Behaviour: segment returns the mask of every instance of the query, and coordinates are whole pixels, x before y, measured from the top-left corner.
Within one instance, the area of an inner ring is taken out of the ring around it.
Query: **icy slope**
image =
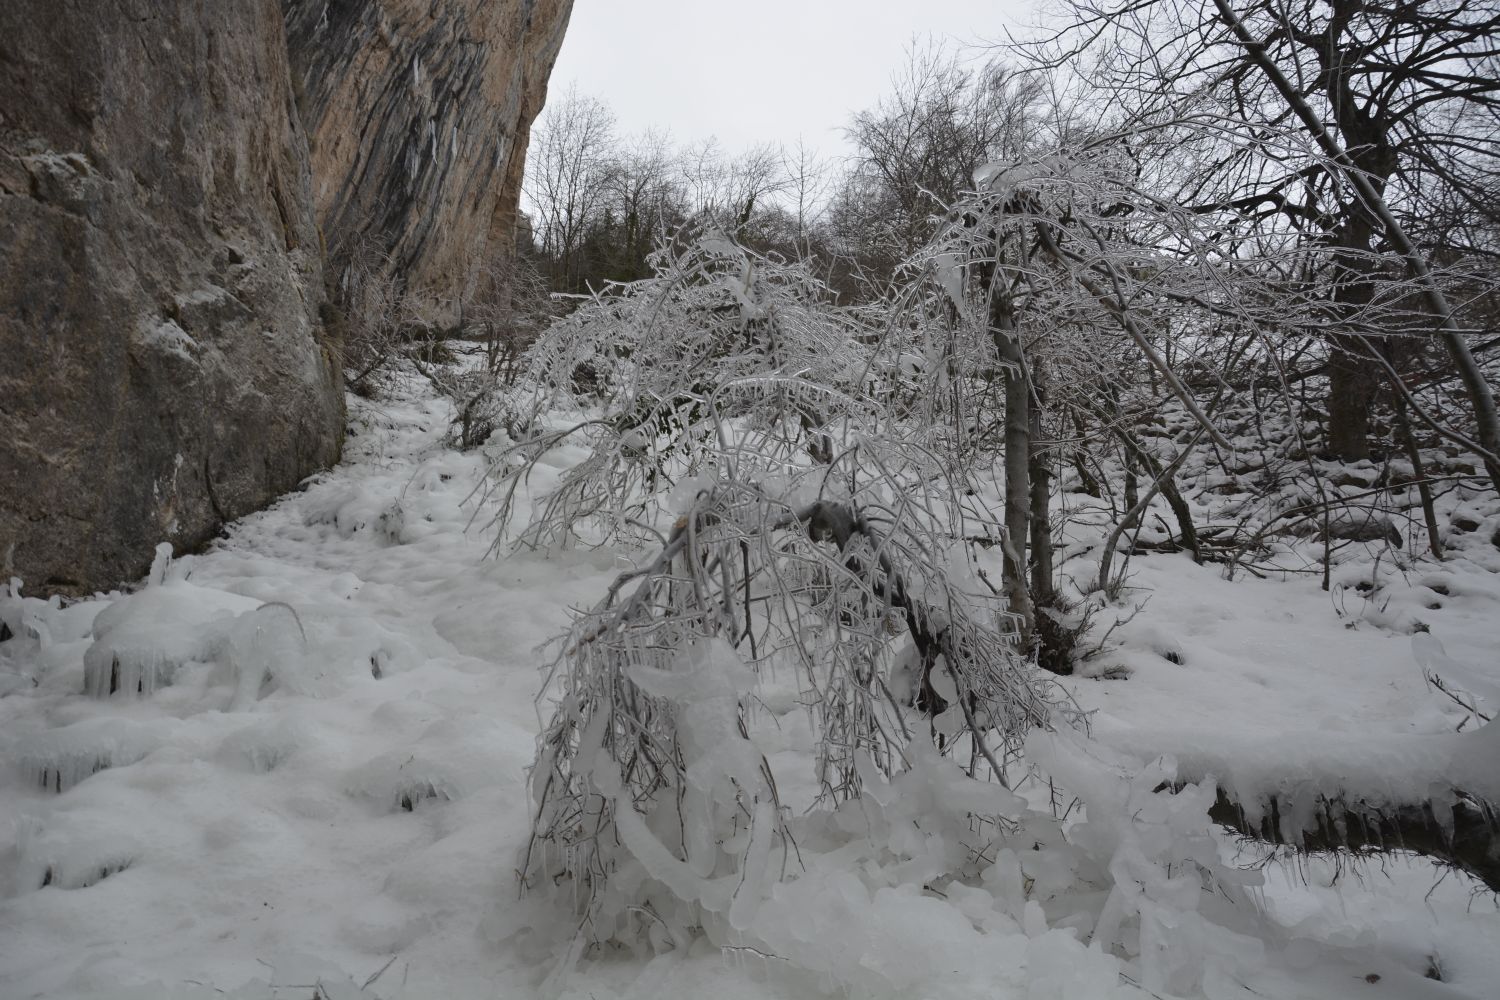
[[[359,401],[347,463],[268,511],[243,520],[211,554],[173,563],[164,582],[106,607],[104,600],[60,611],[25,601],[32,626],[3,647],[15,690],[0,705],[0,996],[115,997],[131,983],[238,985],[363,981],[398,956],[369,995],[480,996],[532,981],[513,953],[496,950],[509,916],[490,914],[516,898],[510,856],[527,827],[521,778],[534,746],[537,646],[563,623],[567,603],[587,598],[609,574],[609,556],[481,558],[491,539],[467,528],[483,458],[444,450],[447,404],[421,400],[376,406]]]

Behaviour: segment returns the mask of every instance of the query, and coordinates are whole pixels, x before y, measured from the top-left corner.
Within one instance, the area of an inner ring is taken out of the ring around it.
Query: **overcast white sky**
[[[901,65],[913,36],[950,37],[961,44],[1000,38],[1007,26],[1031,19],[1029,0],[610,0],[577,0],[550,87],[558,95],[575,81],[580,93],[604,99],[612,108],[624,133],[665,126],[679,142],[715,135],[732,151],[764,140],[794,145],[800,134],[809,146],[833,155],[845,150],[839,131],[853,112],[873,105],[889,88],[892,73]]]

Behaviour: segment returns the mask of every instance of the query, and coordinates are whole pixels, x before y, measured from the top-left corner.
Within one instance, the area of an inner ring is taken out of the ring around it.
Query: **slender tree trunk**
[[[1156,486],[1172,510],[1177,521],[1181,545],[1192,553],[1195,562],[1202,562],[1201,546],[1193,519],[1191,509],[1175,483],[1175,471],[1180,465],[1191,446],[1183,451],[1165,471],[1161,465],[1136,439],[1122,428],[1116,428],[1116,433],[1137,462],[1150,473]]]
[[[1016,328],[1013,303],[1003,283],[1003,277],[997,264],[987,277],[990,332],[1002,370],[1005,405],[1004,464],[1005,494],[1004,502],[1005,530],[1002,583],[1010,611],[1021,619],[1021,645],[1029,649],[1035,620],[1027,580],[1027,551],[1031,530],[1031,386]]]
[[[1086,452],[1081,444],[1071,449],[1071,459],[1080,481],[1080,487],[1085,494],[1097,498],[1102,498],[1103,492],[1098,479],[1088,467],[1086,463]],[[1080,412],[1075,408],[1072,412],[1074,428],[1080,442],[1087,438],[1087,428]]]
[[[1128,511],[1137,507],[1136,469],[1143,469],[1153,477],[1153,493],[1159,491],[1170,506],[1178,523],[1180,544],[1193,554],[1195,562],[1202,562],[1201,543],[1196,531],[1191,508],[1175,483],[1175,473],[1193,447],[1190,443],[1164,470],[1161,464],[1130,432],[1119,426],[1112,426],[1112,431],[1122,444],[1126,457],[1125,501]],[[1124,527],[1128,531],[1133,525],[1131,515],[1127,515]],[[1103,421],[1107,414],[1095,412]],[[1194,445],[1199,439],[1196,435],[1193,440]]]
[[[1066,609],[1055,586],[1054,554],[1051,531],[1050,502],[1052,475],[1051,463],[1057,450],[1041,447],[1044,436],[1041,418],[1046,397],[1043,388],[1038,384],[1030,416],[1030,450],[1029,454],[1031,554],[1030,565],[1030,590],[1034,619],[1034,633],[1038,664],[1054,673],[1067,675],[1073,672],[1077,631],[1056,613]]]
[[[1436,559],[1443,560],[1444,554],[1435,509],[1434,498],[1419,448],[1408,417],[1406,403],[1402,398],[1397,400],[1397,429],[1404,449],[1411,463],[1418,490],[1431,551]]]
[[[1049,452],[1038,445],[1043,436],[1041,424],[1041,405],[1035,405],[1031,407],[1029,426],[1030,531],[1031,552],[1030,565],[1030,586],[1033,603],[1038,607],[1053,604],[1056,596],[1054,582],[1054,565],[1050,518],[1051,471]],[[1039,387],[1035,403],[1042,404],[1046,398]]]

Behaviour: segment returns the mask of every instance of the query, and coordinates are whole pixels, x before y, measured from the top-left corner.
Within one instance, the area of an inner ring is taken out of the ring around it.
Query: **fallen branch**
[[[1272,797],[1264,807],[1255,809],[1259,821],[1247,819],[1246,805],[1221,788],[1209,815],[1215,821],[1255,840],[1308,852],[1351,851],[1357,853],[1413,852],[1461,870],[1482,882],[1493,892],[1500,893],[1500,820],[1492,806],[1460,794],[1451,807],[1430,801],[1372,806],[1338,796],[1318,796],[1311,818],[1299,821],[1295,837],[1286,836],[1285,818],[1293,809],[1279,797]]]

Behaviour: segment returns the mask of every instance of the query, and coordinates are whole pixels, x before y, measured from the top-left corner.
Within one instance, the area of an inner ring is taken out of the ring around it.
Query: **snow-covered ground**
[[[487,459],[444,446],[452,407],[412,380],[394,401],[350,400],[353,429],[342,465],[267,511],[242,520],[206,555],[159,563],[151,587],[62,608],[28,600],[3,603],[10,638],[0,652],[0,998],[267,998],[798,997],[830,984],[778,974],[771,960],[700,944],[656,958],[606,954],[558,976],[557,943],[535,901],[518,899],[515,869],[529,826],[525,778],[538,727],[539,646],[566,626],[569,605],[590,605],[627,561],[612,551],[487,555],[494,540],[474,499]],[[1149,601],[1089,669],[1128,678],[1069,680],[1102,741],[1166,747],[1205,735],[1286,750],[1335,734],[1402,735],[1452,732],[1457,706],[1426,686],[1403,615],[1419,615],[1453,660],[1490,681],[1500,679],[1500,583],[1481,559],[1459,559],[1383,590],[1380,607],[1365,607],[1356,589],[1322,593],[1315,578],[1222,580],[1219,570],[1176,555],[1135,559],[1133,582]],[[1269,866],[1259,899],[1265,966],[1244,987],[1214,980],[1201,987],[1210,997],[1492,997],[1500,995],[1500,913],[1493,898],[1419,860],[1389,858],[1352,868],[1319,858]],[[1146,995],[1127,982],[1100,987],[1037,912],[1007,924],[919,894],[891,914],[885,938],[860,936],[872,921],[812,927],[813,945],[854,953],[860,965],[921,961],[921,974],[895,996],[1093,997]],[[902,948],[962,911],[947,948],[908,959]],[[553,472],[579,457],[560,448]]]
[[[1379,599],[1368,601],[1355,589],[1325,594],[1314,575],[1267,581],[1245,575],[1227,582],[1217,567],[1196,566],[1186,553],[1139,558],[1132,564],[1134,601],[1128,593],[1117,617],[1128,618],[1136,602],[1145,608],[1113,633],[1119,645],[1088,665],[1092,673],[1128,673],[1125,680],[1070,680],[1069,685],[1093,715],[1093,733],[1099,740],[1136,752],[1188,752],[1201,748],[1254,769],[1317,767],[1330,747],[1366,745],[1373,750],[1393,745],[1390,737],[1451,734],[1467,713],[1427,684],[1413,648],[1431,649],[1433,638],[1470,674],[1500,678],[1500,578],[1458,556],[1440,572],[1419,572],[1388,583]],[[1500,912],[1495,899],[1464,877],[1443,873],[1424,859],[1388,857],[1355,865],[1324,855],[1268,865],[1262,896],[1265,910],[1283,930],[1295,970],[1296,996],[1500,997]],[[1432,633],[1415,635],[1378,626],[1402,611],[1420,616]],[[1251,845],[1239,859],[1248,865],[1262,850]],[[1436,594],[1423,583],[1445,583],[1446,596]],[[1445,982],[1425,980],[1429,969],[1437,970]],[[1489,774],[1500,780],[1500,757]]]

